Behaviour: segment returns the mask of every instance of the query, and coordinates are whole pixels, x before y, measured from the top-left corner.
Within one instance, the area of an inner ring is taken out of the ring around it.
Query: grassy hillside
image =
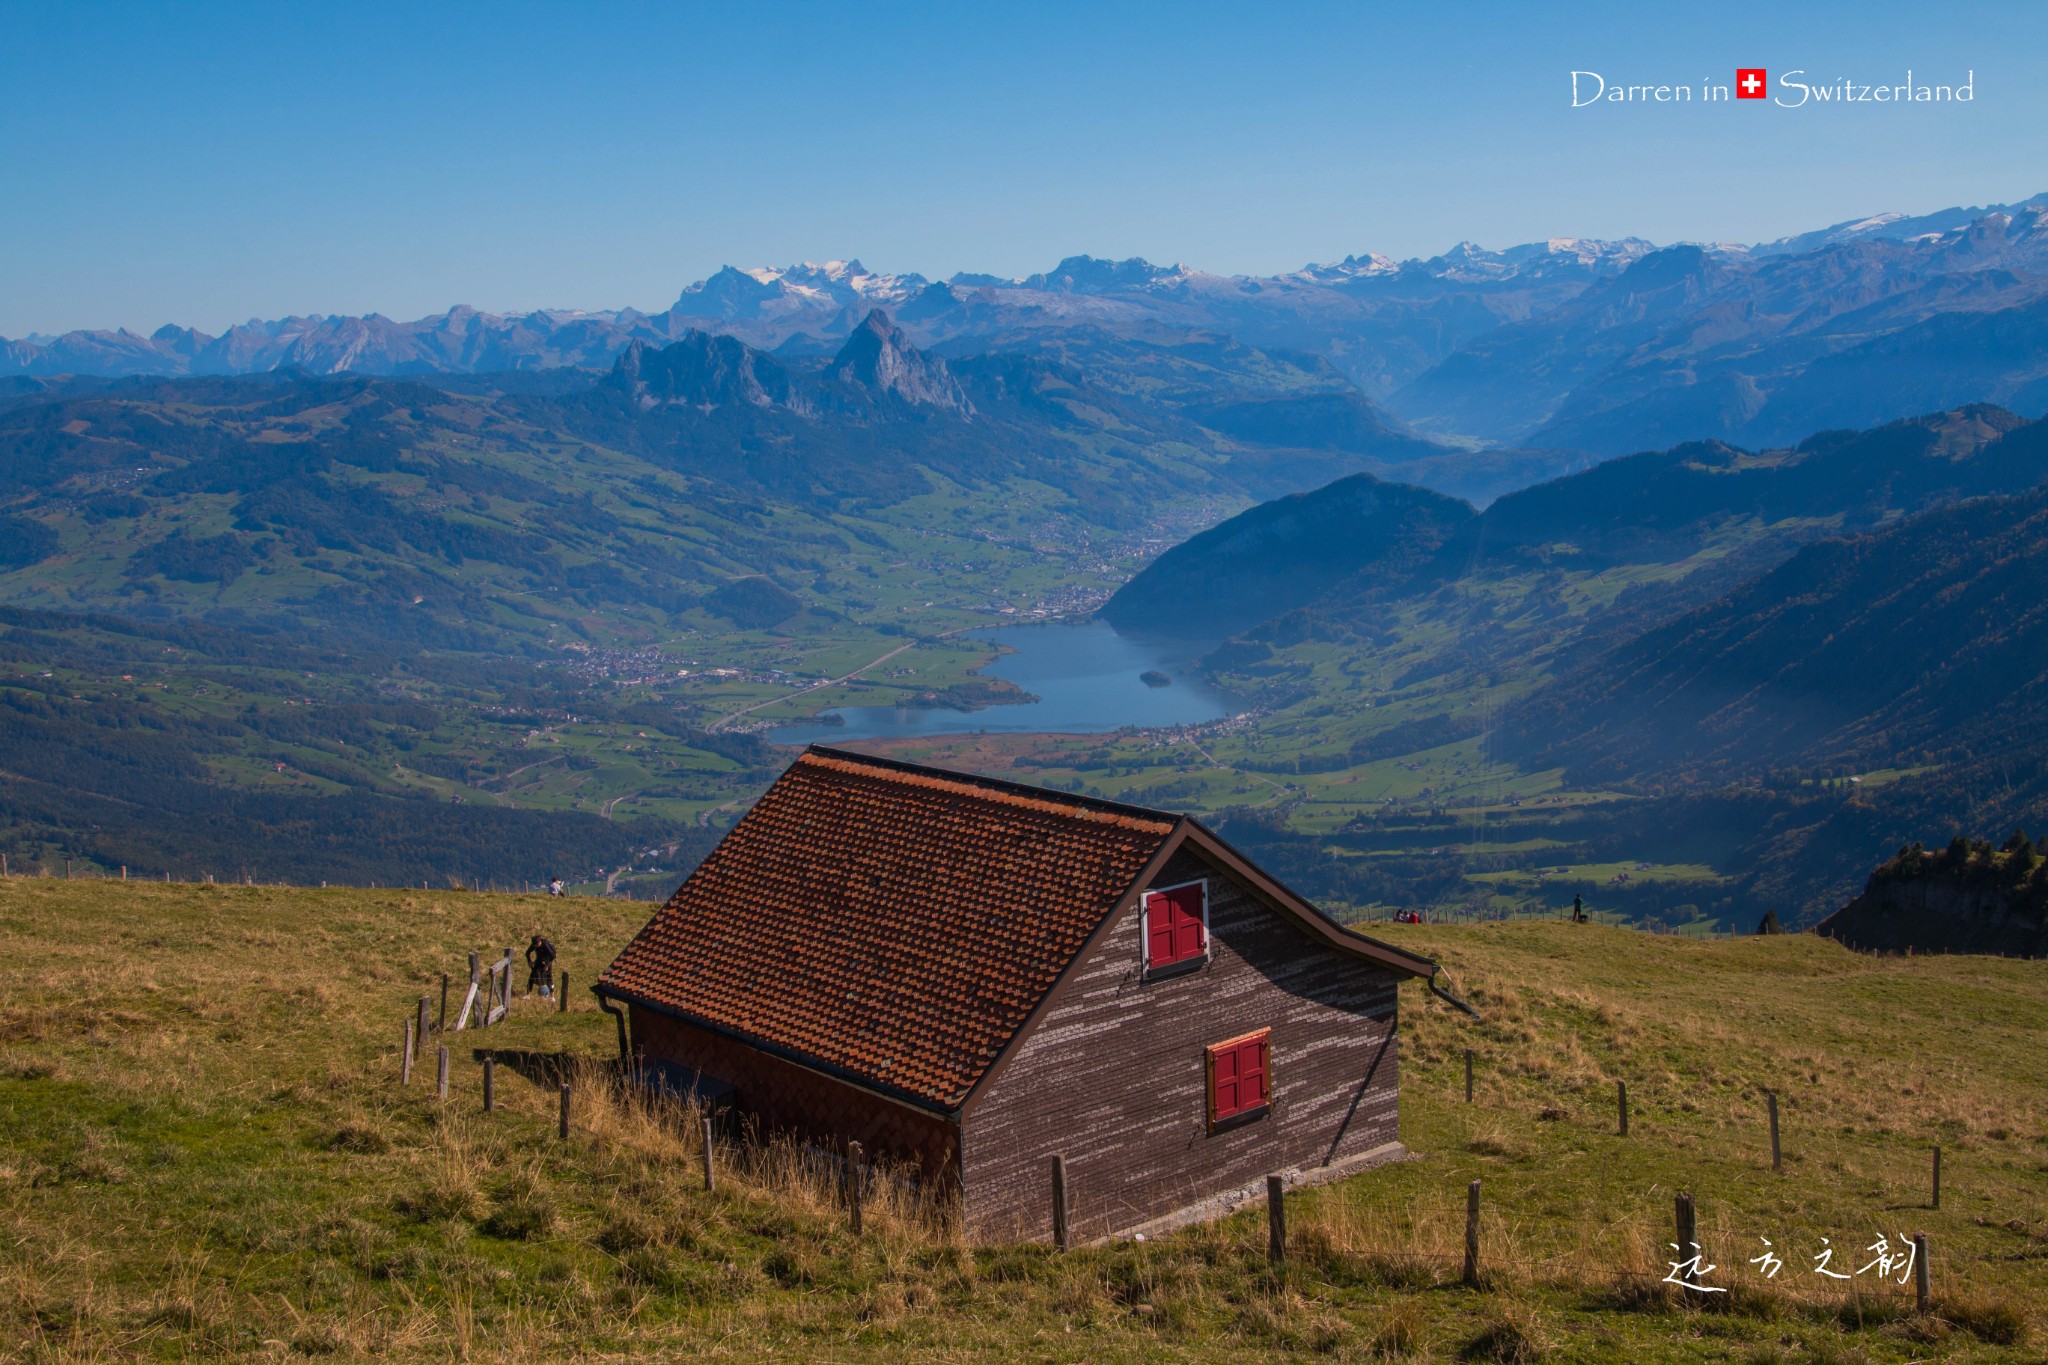
[[[1393,931],[1446,962],[1484,1024],[1404,991],[1403,1138],[1424,1159],[1289,1198],[1296,1259],[1270,1272],[1256,1214],[1152,1242],[1075,1251],[959,1245],[933,1207],[892,1191],[856,1238],[821,1175],[788,1149],[722,1151],[723,1187],[702,1193],[690,1127],[621,1107],[602,1080],[614,1030],[583,990],[644,912],[618,901],[15,879],[0,882],[0,951],[14,967],[0,1014],[0,1353],[26,1359],[540,1358],[704,1354],[743,1358],[1115,1361],[1178,1359],[2037,1360],[2048,1259],[2048,1088],[2038,1058],[2048,1014],[2048,964],[1977,958],[1869,959],[1811,937],[1703,942],[1552,922]],[[576,1010],[564,1016],[523,1000],[503,1028],[458,1038],[450,1101],[396,1083],[402,1017],[467,951],[520,943],[538,927],[562,944]],[[1856,1269],[1874,1238],[1931,1235],[1939,1314],[1915,1320],[1901,1289],[1810,1274],[1822,1236]],[[1736,1289],[1706,1310],[1673,1302],[1659,1286],[1673,1189],[1696,1192],[1714,1282]],[[1456,1288],[1465,1185],[1483,1180],[1485,1293]],[[1783,1095],[1786,1170],[1770,1172],[1759,1086]],[[505,1050],[499,1114],[480,1113],[477,1043]],[[567,1144],[554,1137],[556,1068],[576,1076],[576,1121]],[[1925,1209],[1927,1146],[1947,1156],[1943,1209]],[[1613,1134],[1613,1081],[1627,1079],[1636,1106],[1630,1137]],[[1766,1236],[1787,1262],[1774,1282],[1749,1270]],[[1462,1052],[1476,1050],[1478,1104],[1462,1103]]]

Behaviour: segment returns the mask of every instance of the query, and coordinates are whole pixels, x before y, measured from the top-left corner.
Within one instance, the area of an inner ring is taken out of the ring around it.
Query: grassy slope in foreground
[[[1868,959],[1808,937],[1706,943],[1555,923],[1399,929],[1405,943],[1439,955],[1488,1017],[1475,1025],[1406,987],[1403,1137],[1425,1159],[1289,1198],[1296,1259],[1270,1273],[1257,1214],[1155,1241],[1057,1255],[1040,1248],[964,1248],[894,1201],[855,1239],[822,1183],[782,1161],[733,1170],[715,1196],[701,1192],[688,1131],[630,1117],[585,1079],[571,1141],[554,1139],[554,1093],[500,1067],[501,1113],[482,1115],[472,1044],[606,1058],[613,1030],[583,990],[645,908],[583,899],[0,880],[0,955],[17,966],[0,1013],[0,1352],[20,1358],[280,1358],[296,1352],[418,1359],[713,1354],[747,1358],[1096,1360],[1458,1357],[1578,1360],[2035,1360],[2048,1267],[2048,1095],[2038,1051],[2048,1020],[2048,964],[1981,958]],[[395,1085],[401,1018],[467,950],[519,943],[538,926],[563,945],[576,1011],[563,1017],[523,1000],[506,1027],[458,1039],[449,1104],[432,1099],[431,1063],[408,1091]],[[1858,1266],[1875,1234],[1931,1234],[1940,1319],[1902,1316],[1900,1290],[1851,1297],[1807,1270],[1822,1235]],[[1739,1287],[1704,1313],[1658,1292],[1673,1189],[1694,1190],[1716,1282]],[[1485,1294],[1455,1287],[1466,1181],[1485,1181]],[[1759,1085],[1783,1093],[1787,1170],[1769,1172]],[[1927,1145],[1939,1140],[1948,1159],[1944,1208],[1925,1209]],[[1627,1078],[1636,1108],[1630,1138],[1612,1135],[1614,1079]],[[1788,1262],[1774,1286],[1748,1269],[1766,1235]],[[1461,1103],[1464,1047],[1479,1051],[1479,1104]]]

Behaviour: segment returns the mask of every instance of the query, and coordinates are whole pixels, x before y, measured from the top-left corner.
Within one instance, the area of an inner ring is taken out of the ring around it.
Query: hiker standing
[[[558,877],[554,877],[549,880],[547,891],[548,895],[559,897],[565,894],[563,881]]]
[[[556,956],[556,949],[552,942],[537,932],[532,938],[524,954],[529,967],[528,994],[536,991],[544,998],[552,997],[553,969]]]
[[[1587,923],[1587,917],[1584,911],[1582,895],[1575,895],[1572,918],[1572,923]]]

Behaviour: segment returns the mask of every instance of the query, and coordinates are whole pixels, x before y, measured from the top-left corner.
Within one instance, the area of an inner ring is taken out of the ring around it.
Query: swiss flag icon
[[[1766,68],[1739,68],[1737,72],[1736,87],[1738,99],[1765,99],[1768,93],[1768,81]]]

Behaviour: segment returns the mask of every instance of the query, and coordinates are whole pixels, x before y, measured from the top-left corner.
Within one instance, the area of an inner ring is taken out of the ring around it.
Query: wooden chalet
[[[622,1044],[643,1067],[724,1099],[763,1127],[914,1164],[957,1187],[966,1230],[982,1240],[1052,1235],[1051,1158],[1064,1158],[1072,1234],[1080,1240],[1222,1210],[1276,1171],[1303,1183],[1398,1156],[1397,984],[1406,977],[1434,980],[1435,963],[1339,926],[1190,817],[813,746],[798,758],[612,963],[594,990],[622,1020]]]

